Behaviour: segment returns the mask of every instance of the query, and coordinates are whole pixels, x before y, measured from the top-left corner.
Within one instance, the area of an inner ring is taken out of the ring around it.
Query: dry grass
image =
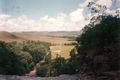
[[[52,44],[55,44],[50,47],[51,51],[52,59],[54,59],[55,58],[57,54],[61,56],[61,57],[68,58],[69,58],[69,54],[70,52],[74,47],[74,45],[71,45],[67,46],[69,45],[64,45],[66,42],[67,44],[72,43],[76,41],[69,41],[69,39],[67,38],[55,37],[47,36],[43,35],[45,36],[41,35],[36,36],[32,35],[18,35],[21,37],[25,38],[29,40],[33,40],[38,41],[36,40],[48,42]]]
[[[52,59],[54,59],[58,53],[61,57],[68,58],[69,56],[70,51],[74,48],[74,45],[71,45],[67,46],[69,45],[64,45],[66,42],[67,44],[72,43],[76,41],[69,41],[69,39],[67,38],[55,37],[44,35],[37,35],[23,34],[16,34],[14,35],[18,37],[14,38],[11,37],[15,37],[11,35],[13,34],[7,32],[2,32],[1,35],[0,40],[8,42],[15,41],[19,42],[27,40],[42,41],[51,43],[53,45],[49,48],[51,48],[51,51]],[[4,35],[2,34],[4,33]]]
[[[72,41],[67,41],[70,39],[67,38],[55,37],[44,35],[37,35],[23,34],[18,34],[16,35],[25,39],[32,40],[38,41],[37,40],[41,41],[50,42],[50,43],[60,45],[61,44],[74,42]]]
[[[69,55],[70,51],[75,47],[73,46],[69,46],[61,45],[57,45],[55,46],[51,46],[52,59],[54,59],[57,55],[61,55],[60,56],[65,58],[69,58]]]
[[[24,38],[20,37],[17,36],[11,33],[4,31],[0,31],[0,40],[3,41],[9,42],[14,41],[21,41],[26,40]]]

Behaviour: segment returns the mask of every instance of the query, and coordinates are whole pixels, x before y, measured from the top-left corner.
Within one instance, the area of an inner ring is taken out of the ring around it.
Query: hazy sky
[[[90,12],[86,7],[87,3],[92,1],[102,5],[105,5],[110,8],[114,8],[115,9],[120,8],[120,0],[0,0],[0,31],[10,31],[14,32],[29,31],[80,31],[87,23],[88,25],[88,21],[85,20],[86,16],[88,18],[90,14]]]
[[[1,7],[2,11],[1,13],[6,13],[16,17],[17,16],[26,15],[31,18],[36,19],[40,19],[38,18],[46,15],[50,16],[54,16],[59,13],[67,13],[67,14],[74,10],[78,8],[79,4],[84,0],[0,0],[0,4],[1,3],[0,5],[2,5]]]

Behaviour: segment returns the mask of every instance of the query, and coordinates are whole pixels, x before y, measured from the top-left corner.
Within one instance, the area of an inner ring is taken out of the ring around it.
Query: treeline
[[[19,42],[11,42],[7,43],[0,41],[0,74],[15,75],[23,75],[31,70],[35,64],[42,60],[47,61],[49,61],[50,57],[51,57],[50,48],[49,49],[50,44],[45,42],[35,41],[26,41],[18,43]]]
[[[77,45],[77,43],[76,42],[72,42],[70,43],[64,43],[65,46],[70,46]]]

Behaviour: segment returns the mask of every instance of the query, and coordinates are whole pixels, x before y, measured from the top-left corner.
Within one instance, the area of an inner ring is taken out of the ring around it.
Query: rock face
[[[16,76],[4,75],[0,75],[0,80],[80,80],[79,77],[75,76],[63,75],[62,75],[58,77],[36,77],[22,76]]]

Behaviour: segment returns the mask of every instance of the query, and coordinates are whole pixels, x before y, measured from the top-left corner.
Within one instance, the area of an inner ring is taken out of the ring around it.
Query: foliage
[[[45,66],[40,66],[40,64],[37,68],[37,73],[36,71],[37,75],[38,76],[43,77],[47,76],[48,68],[48,66],[44,65]]]
[[[47,75],[52,76],[57,76],[63,74],[71,74],[69,75],[74,74],[75,74],[79,72],[80,66],[78,62],[79,58],[78,59],[76,54],[74,54],[74,50],[72,50],[70,54],[70,58],[66,59],[62,58],[64,57],[58,56],[54,59],[52,60],[48,68],[48,72],[49,74]]]
[[[36,41],[25,41],[23,42],[9,42],[11,43],[0,42],[0,73],[3,74],[12,74],[10,75],[14,74],[23,75],[31,70],[35,64],[39,61],[46,59],[46,56],[51,54],[49,53],[48,55],[47,52],[50,52],[49,49],[50,44],[48,43]]]
[[[8,49],[10,48],[7,46],[6,47],[7,43],[3,42],[0,42],[0,74],[13,74],[11,75],[15,74],[19,74],[20,75],[24,73],[24,67],[23,67],[21,62],[20,62],[18,57],[15,53]]]
[[[66,46],[76,45],[78,43],[74,42],[70,42],[72,43],[64,43],[65,47]]]
[[[120,66],[119,67],[120,55],[120,47],[119,43],[120,38],[119,34],[120,30],[120,17],[119,19],[116,15],[115,17],[111,16],[104,16],[100,17],[102,18],[100,22],[100,23],[93,25],[95,24],[90,24],[86,26],[83,30],[83,33],[76,39],[78,43],[77,50],[80,56],[81,65],[86,65],[86,67],[84,66],[86,69],[84,70],[91,71],[92,71],[96,73],[100,73],[104,71],[114,70],[118,70]]]
[[[66,71],[64,69],[66,61],[64,58],[60,57],[57,57],[52,61],[51,66],[52,66],[51,69],[52,73],[51,71],[52,75],[56,76],[61,74]]]
[[[80,65],[79,61],[80,63],[79,57],[76,53],[75,51],[77,50],[74,49],[72,50],[71,50],[70,54],[70,58],[68,59],[67,64],[69,68],[68,67],[68,72],[66,73],[71,74],[75,74],[79,72],[80,70]]]

